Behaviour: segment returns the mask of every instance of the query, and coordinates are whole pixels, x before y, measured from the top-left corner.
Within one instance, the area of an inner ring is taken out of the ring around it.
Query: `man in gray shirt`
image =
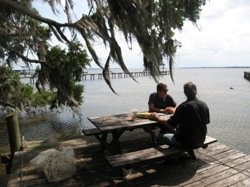
[[[167,93],[168,91],[167,85],[162,83],[159,83],[156,88],[157,90],[158,91],[151,94],[150,94],[148,103],[149,111],[150,112],[165,113],[169,114],[173,114],[175,111],[176,107],[176,103],[172,97]]]

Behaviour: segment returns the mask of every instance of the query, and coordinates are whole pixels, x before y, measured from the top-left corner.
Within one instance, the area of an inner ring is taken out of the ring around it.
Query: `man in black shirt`
[[[178,146],[183,148],[192,150],[203,146],[206,137],[207,131],[207,124],[210,123],[210,118],[209,109],[206,103],[200,100],[196,97],[197,91],[196,85],[191,82],[187,82],[189,83],[184,84],[184,92],[187,98],[187,100],[179,105],[176,110],[173,116],[172,116],[167,120],[162,119],[158,117],[158,122],[163,125],[169,127],[167,128],[172,129],[173,133],[160,134],[157,139],[158,143],[164,143],[169,145]],[[194,154],[194,152],[192,151],[188,154]],[[196,155],[189,155],[194,156]]]

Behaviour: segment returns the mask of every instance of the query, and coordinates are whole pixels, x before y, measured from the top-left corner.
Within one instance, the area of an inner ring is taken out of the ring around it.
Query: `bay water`
[[[208,126],[208,135],[216,138],[219,142],[235,148],[244,152],[250,154],[250,148],[249,144],[250,140],[250,117],[250,82],[244,78],[244,71],[250,71],[250,68],[183,68],[174,70],[174,83],[171,79],[169,75],[165,75],[158,80],[167,84],[169,89],[168,93],[173,97],[178,105],[186,99],[183,92],[183,86],[185,82],[192,81],[197,85],[198,93],[198,98],[206,102],[210,109],[210,123]],[[149,94],[156,91],[156,83],[152,78],[146,77],[138,77],[136,82],[130,79],[112,79],[112,85],[118,95],[113,94],[103,81],[99,80],[85,82],[85,102],[82,108],[83,120],[83,125],[90,125],[85,116],[92,116],[105,115],[130,112],[132,108],[136,108],[140,111],[146,111],[148,108],[147,101],[148,103]]]
[[[216,138],[219,142],[227,145],[244,152],[250,154],[250,148],[249,144],[250,140],[250,124],[249,120],[250,108],[250,81],[244,79],[244,71],[250,71],[250,68],[177,68],[173,70],[174,76],[174,83],[168,74],[160,77],[159,81],[168,84],[169,93],[178,104],[186,100],[183,91],[183,84],[189,81],[193,82],[197,85],[198,91],[198,98],[206,102],[210,109],[210,113],[211,121],[208,125],[208,135]],[[136,109],[139,111],[148,111],[148,106],[147,104],[150,93],[155,92],[157,83],[151,77],[135,77],[136,81],[129,78],[115,78],[111,79],[112,86],[117,94],[114,94],[104,81],[103,79],[87,80],[80,81],[84,86],[84,103],[79,109],[81,117],[76,115],[69,109],[65,108],[61,108],[57,110],[37,115],[31,114],[29,118],[20,116],[20,129],[21,135],[28,141],[67,137],[78,135],[82,135],[81,131],[82,127],[92,128],[94,126],[88,121],[87,117],[106,115],[110,115],[122,113],[130,113],[131,109]],[[8,137],[6,127],[2,119],[0,122],[0,143],[1,147],[0,152],[5,152],[8,144]],[[88,69],[88,73],[100,73],[101,69]],[[130,69],[131,72],[137,72],[142,71],[142,69]],[[121,69],[113,69],[114,72],[121,72]]]

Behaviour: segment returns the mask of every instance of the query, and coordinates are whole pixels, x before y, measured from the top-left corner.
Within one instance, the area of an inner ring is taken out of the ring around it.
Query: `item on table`
[[[137,118],[148,119],[155,119],[156,117],[153,113],[147,112],[143,112],[141,113],[137,113]]]
[[[137,115],[137,109],[131,109],[131,116],[132,120],[136,119]]]

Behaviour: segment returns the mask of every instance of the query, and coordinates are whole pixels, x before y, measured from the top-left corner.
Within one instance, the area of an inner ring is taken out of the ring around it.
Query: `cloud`
[[[207,1],[207,4],[203,8],[200,19],[197,24],[200,30],[196,28],[192,23],[186,21],[181,33],[177,33],[177,37],[182,43],[182,48],[179,50],[177,66],[223,66],[250,66],[249,60],[250,56],[249,52],[250,46],[250,26],[250,20],[248,19],[250,15],[250,1],[219,0],[221,1]]]
[[[250,46],[250,1],[246,0],[240,0],[236,1],[232,0],[218,0],[220,1],[210,0],[206,4],[202,9],[201,15],[197,23],[198,29],[194,24],[189,21],[186,21],[181,32],[176,31],[176,38],[182,43],[182,47],[178,51],[175,58],[175,67],[189,67],[240,66],[250,66],[250,52],[249,54]],[[123,40],[121,35],[117,35],[122,51],[125,63],[129,69],[130,68],[143,67],[143,57],[141,50],[137,44],[133,42],[132,50],[128,49],[127,43]],[[60,22],[66,22],[66,17],[61,13],[55,16],[48,5],[42,4],[40,2],[37,7],[42,15],[51,18],[55,18]],[[88,5],[84,6],[80,0],[75,0],[75,9],[76,17],[79,18],[83,13],[87,13],[88,9]],[[105,50],[104,46],[101,43],[97,48],[98,54],[103,64],[105,63],[109,51]],[[92,67],[97,67],[93,61]],[[113,67],[118,67],[114,62]]]
[[[176,31],[176,37],[182,43],[182,47],[178,51],[175,58],[175,67],[212,67],[235,66],[250,66],[250,55],[249,51],[250,47],[250,26],[250,1],[244,0],[237,1],[231,0],[223,0],[217,1],[207,1],[207,4],[202,9],[201,16],[197,23],[198,29],[194,24],[186,20],[182,32]],[[128,67],[142,67],[142,58],[141,49],[135,44],[133,44],[133,51],[128,50],[125,42],[120,42],[123,52],[125,62]]]

